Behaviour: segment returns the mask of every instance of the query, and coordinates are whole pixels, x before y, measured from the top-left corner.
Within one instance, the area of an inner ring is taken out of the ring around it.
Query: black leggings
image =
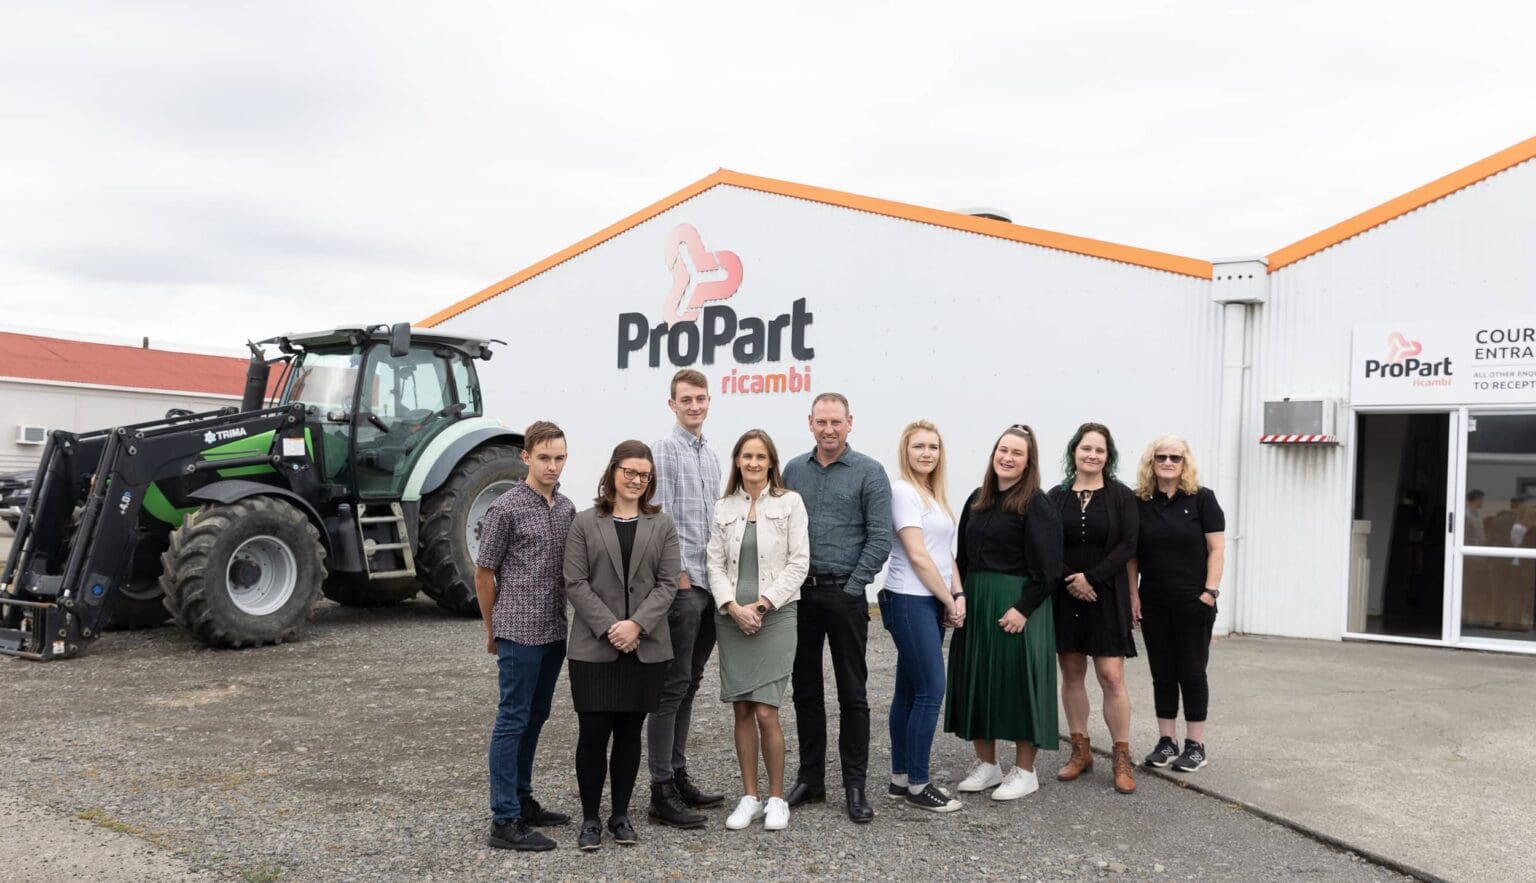
[[[627,815],[641,760],[641,736],[646,716],[646,712],[590,712],[578,714],[579,726],[575,763],[584,819],[600,819],[600,805],[604,784],[611,767],[612,781],[612,817]],[[611,760],[607,754],[611,737]]]
[[[1157,719],[1171,720],[1177,718],[1181,691],[1183,696],[1186,722],[1204,722],[1207,717],[1209,691],[1206,671],[1216,610],[1197,599],[1162,605],[1143,605],[1141,629],[1153,680],[1155,712]]]

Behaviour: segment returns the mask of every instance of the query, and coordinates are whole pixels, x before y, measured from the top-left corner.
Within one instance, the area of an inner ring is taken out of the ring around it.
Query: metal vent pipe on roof
[[[993,207],[974,207],[954,210],[957,213],[1000,221],[1007,223],[1013,223],[1010,213],[1005,210]]]

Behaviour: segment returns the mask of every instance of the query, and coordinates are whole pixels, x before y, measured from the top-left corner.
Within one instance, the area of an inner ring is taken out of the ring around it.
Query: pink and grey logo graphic
[[[712,366],[720,359],[729,359],[740,367],[791,360],[808,362],[816,356],[809,335],[814,317],[803,296],[791,301],[788,311],[776,316],[741,315],[728,302],[743,284],[743,261],[732,251],[708,249],[695,226],[682,222],[669,230],[663,244],[664,261],[673,281],[663,300],[661,321],[655,322],[642,312],[625,312],[618,315],[617,368],[628,369],[632,357],[655,369],[665,361],[675,367]],[[721,392],[798,392],[810,390],[810,365],[779,372],[742,374],[738,367],[722,378]],[[753,293],[753,300],[761,300],[762,290]]]
[[[1387,356],[1385,361],[1367,359],[1364,366],[1364,377],[1369,378],[1396,378],[1411,379],[1413,386],[1451,386],[1453,373],[1452,360],[1448,357],[1432,361],[1428,361],[1418,358],[1424,351],[1423,342],[1409,339],[1402,331],[1392,331],[1386,336]]]
[[[1423,349],[1422,342],[1415,340],[1409,340],[1401,331],[1393,331],[1387,336],[1388,350],[1388,364],[1400,364],[1408,358],[1420,355]]]
[[[665,245],[665,259],[674,281],[663,301],[663,321],[669,324],[696,321],[704,305],[712,301],[722,301],[731,298],[739,288],[743,274],[742,263],[735,253],[723,250],[712,252],[706,249],[696,228],[683,222],[668,233]]]

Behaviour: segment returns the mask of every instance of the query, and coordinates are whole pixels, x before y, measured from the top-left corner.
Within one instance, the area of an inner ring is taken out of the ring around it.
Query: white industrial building
[[[1101,420],[1114,430],[1127,482],[1144,444],[1162,431],[1185,435],[1228,513],[1228,568],[1218,630],[1335,639],[1353,637],[1536,652],[1536,505],[1522,513],[1510,498],[1536,494],[1536,332],[1531,245],[1536,237],[1536,139],[1531,139],[1265,257],[1211,262],[1038,230],[989,217],[928,209],[723,170],[425,320],[445,330],[503,338],[509,345],[483,369],[488,412],[515,424],[548,417],[567,428],[573,453],[564,488],[583,505],[612,444],[629,436],[651,441],[668,431],[667,381],[678,366],[698,367],[715,385],[709,436],[724,458],[740,431],[759,426],[774,435],[783,457],[810,449],[806,415],[814,393],[840,391],[853,401],[853,446],[894,467],[899,429],[919,416],[934,420],[945,434],[955,504],[978,482],[995,437],[1008,424],[1027,421],[1037,430],[1052,481],[1070,433],[1082,420]],[[1462,504],[1470,490],[1484,491],[1483,507],[1469,516]]]
[[[238,404],[244,385],[246,360],[239,358],[127,345],[0,331],[0,473],[35,466],[50,429],[65,429],[77,432],[160,419],[171,408],[203,411]]]

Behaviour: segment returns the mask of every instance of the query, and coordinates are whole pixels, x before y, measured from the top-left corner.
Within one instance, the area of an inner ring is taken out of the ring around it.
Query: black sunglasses
[[[1168,454],[1156,453],[1153,458],[1158,462],[1166,462],[1174,464],[1179,464],[1183,462],[1184,456],[1180,454]]]

